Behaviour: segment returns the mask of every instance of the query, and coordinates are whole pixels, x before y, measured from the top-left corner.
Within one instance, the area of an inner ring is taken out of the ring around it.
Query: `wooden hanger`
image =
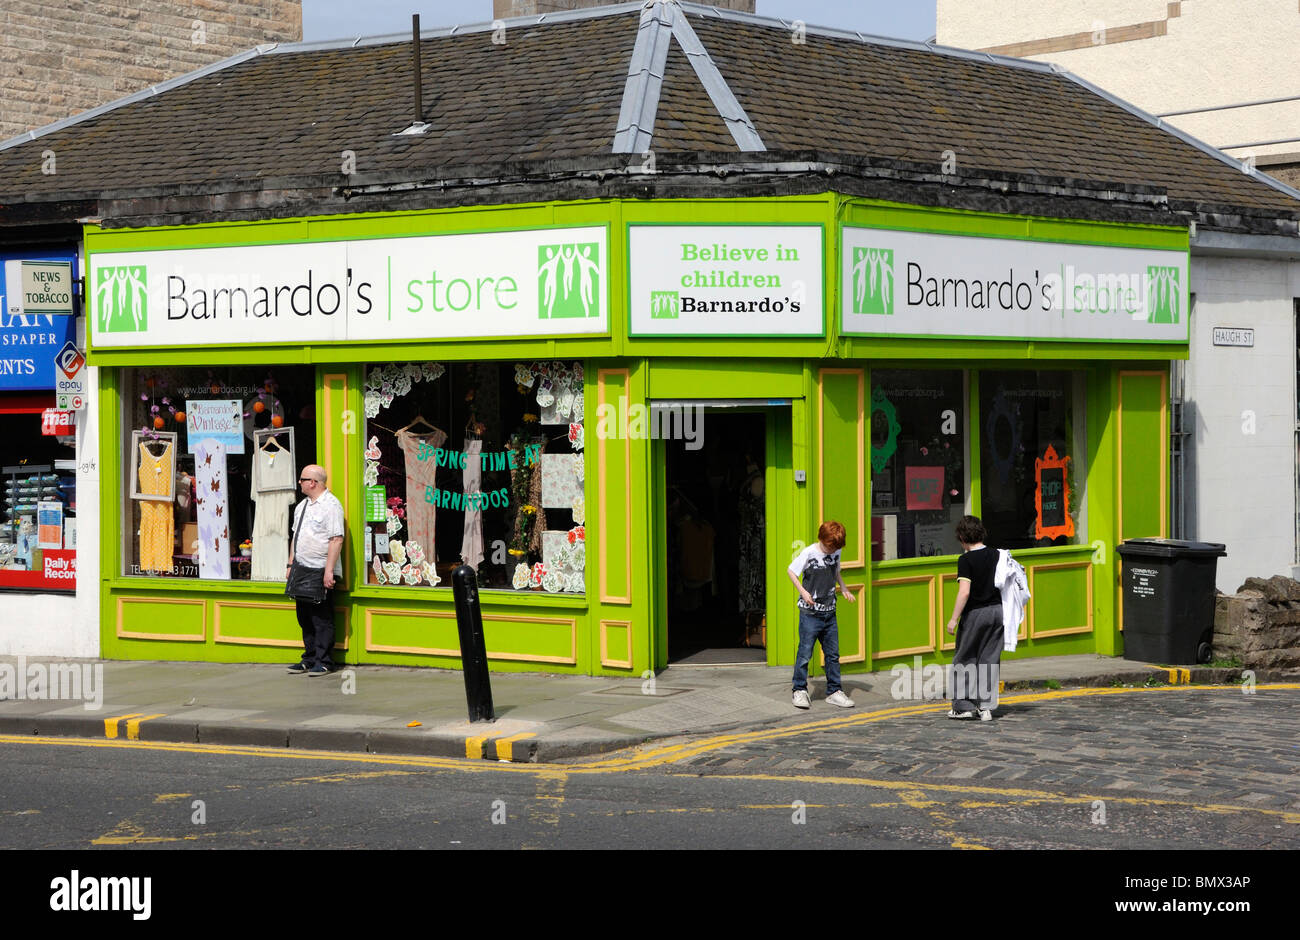
[[[259,449],[265,452],[269,452],[273,446],[276,451],[283,452],[286,450],[278,442],[276,435],[268,435],[263,440]]]
[[[429,429],[429,433],[436,433],[441,431],[420,414],[408,424],[395,433],[400,433],[411,430],[417,423],[422,424]]]

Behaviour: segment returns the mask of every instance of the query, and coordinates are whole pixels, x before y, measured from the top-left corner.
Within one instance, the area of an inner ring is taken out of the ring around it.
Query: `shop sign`
[[[85,409],[86,395],[85,366],[86,362],[84,354],[69,340],[55,356],[55,389],[58,407],[65,410],[78,411]]]
[[[1064,340],[1186,343],[1188,339],[1188,255],[1186,251],[1085,245],[1016,239],[909,232],[844,225],[842,231],[841,274],[842,329],[846,335],[964,337],[1029,340]]]
[[[419,340],[603,334],[608,332],[608,236],[606,226],[292,244],[93,254],[89,262],[89,323],[95,348]]]
[[[819,225],[680,225],[631,224],[628,228],[630,336],[824,336],[824,278],[823,227]]]
[[[43,258],[71,264],[72,253],[34,253],[22,256],[0,255],[4,263],[0,267],[0,391],[49,391],[55,388],[54,353],[66,343],[75,340],[76,321],[74,317],[40,313],[11,313],[11,308],[22,305],[12,301],[9,285],[21,292],[21,275],[10,276],[11,262]]]
[[[75,412],[47,408],[42,413],[42,436],[67,436],[75,434]]]
[[[186,405],[186,416],[187,448],[189,453],[195,453],[198,445],[208,439],[214,439],[223,445],[227,454],[244,454],[244,422],[242,405],[239,400],[187,400]]]
[[[74,314],[73,302],[72,265],[70,261],[32,260],[5,260],[5,283],[14,287],[7,294],[7,314],[23,316],[43,315],[58,316],[70,316]]]

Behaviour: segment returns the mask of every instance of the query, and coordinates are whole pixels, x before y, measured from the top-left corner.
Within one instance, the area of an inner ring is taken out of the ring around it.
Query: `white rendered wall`
[[[1105,29],[1112,38],[1099,45],[1028,55],[1030,59],[1055,62],[1084,79],[1153,114],[1300,94],[1294,64],[1296,48],[1300,48],[1300,5],[1293,0],[1181,0],[1179,16],[1169,17],[1165,0],[1087,0],[1081,3],[1058,0],[938,0],[936,18],[937,42],[972,50],[1061,37]],[[1169,123],[1214,146],[1222,147],[1265,140],[1300,137],[1300,102],[1290,102],[1169,118]],[[1113,41],[1115,29],[1158,20],[1166,23],[1167,35],[1121,42]],[[1287,144],[1232,150],[1233,157],[1300,152],[1300,141]]]
[[[1228,556],[1218,560],[1217,585],[1224,592],[1234,592],[1247,576],[1290,575],[1295,553],[1296,471],[1296,356],[1293,291],[1300,263],[1192,255],[1190,282],[1196,298],[1191,327],[1190,361],[1186,364],[1189,441],[1187,538],[1227,544]],[[1213,327],[1249,327],[1256,331],[1253,348],[1217,347],[1212,344]]]
[[[78,573],[76,595],[6,593],[0,596],[0,655],[96,658],[100,652],[99,622],[100,604],[99,514],[100,500],[99,485],[96,369],[88,367],[89,398],[87,408],[77,416],[77,513]],[[79,335],[78,343],[84,343],[84,337]]]

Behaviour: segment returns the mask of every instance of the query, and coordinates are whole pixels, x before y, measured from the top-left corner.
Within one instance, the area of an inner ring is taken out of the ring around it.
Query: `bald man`
[[[319,465],[309,465],[303,468],[298,481],[305,497],[296,508],[286,577],[296,602],[297,619],[302,630],[304,651],[301,661],[289,667],[289,674],[317,677],[329,674],[333,667],[331,653],[334,642],[334,624],[331,592],[342,573],[340,556],[344,533],[344,517],[341,502],[326,488],[327,474]]]

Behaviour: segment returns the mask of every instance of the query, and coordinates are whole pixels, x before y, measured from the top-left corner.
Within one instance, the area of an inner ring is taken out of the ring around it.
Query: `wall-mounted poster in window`
[[[909,466],[905,468],[906,484],[906,509],[910,511],[930,511],[943,509],[944,468],[940,466]]]

